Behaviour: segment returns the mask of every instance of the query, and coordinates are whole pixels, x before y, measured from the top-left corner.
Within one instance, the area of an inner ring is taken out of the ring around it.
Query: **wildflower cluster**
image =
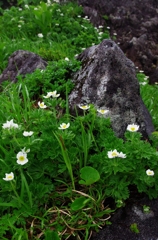
[[[109,110],[107,109],[97,109],[97,112],[103,115],[105,114],[106,116],[109,112]],[[87,110],[90,109],[90,105],[85,105],[79,104],[78,107],[83,110]]]

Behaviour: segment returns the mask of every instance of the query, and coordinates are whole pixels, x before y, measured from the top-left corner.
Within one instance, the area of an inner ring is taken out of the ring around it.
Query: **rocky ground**
[[[104,25],[105,27],[109,26],[110,30],[111,38],[115,37],[116,38],[115,42],[119,44],[120,47],[129,59],[131,59],[140,70],[144,70],[145,74],[150,77],[150,83],[155,84],[153,83],[158,82],[158,0],[109,0],[78,0],[78,4],[84,6],[84,13],[89,17],[91,21],[95,26]],[[104,17],[108,15],[108,19]]]
[[[110,221],[111,219],[112,224],[105,227],[97,233],[93,233],[91,240],[128,240],[126,239],[133,240],[158,240],[158,207],[157,209],[158,204],[158,200],[149,200],[147,196],[143,196],[140,194],[135,194],[137,195],[132,195],[128,201],[126,203],[125,207],[123,207],[117,210],[111,218]],[[148,213],[143,212],[143,206],[147,206],[151,208],[150,209]],[[131,226],[135,224],[137,231],[131,230]]]

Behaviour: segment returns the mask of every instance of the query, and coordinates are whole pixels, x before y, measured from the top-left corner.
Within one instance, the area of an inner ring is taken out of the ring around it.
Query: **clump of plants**
[[[36,101],[31,100],[27,86],[24,81],[20,81],[15,85],[8,85],[3,91],[0,97],[2,102],[1,111],[5,112],[1,116],[1,142],[0,146],[1,154],[1,168],[0,175],[1,195],[0,202],[3,228],[0,233],[1,237],[22,236],[23,239],[37,239],[44,236],[57,236],[57,239],[66,239],[71,236],[75,236],[82,239],[88,239],[92,230],[97,230],[106,223],[114,209],[110,209],[108,205],[104,205],[105,198],[112,197],[116,203],[123,202],[129,198],[130,190],[130,186],[135,185],[138,191],[145,193],[151,198],[157,198],[157,175],[158,157],[156,149],[151,146],[149,142],[142,141],[138,125],[134,124],[128,125],[125,135],[125,141],[117,138],[114,134],[110,124],[110,119],[105,117],[109,110],[95,109],[94,105],[77,106],[83,110],[83,116],[72,117],[69,113],[66,96],[65,103],[65,113],[60,113],[62,99],[59,91],[52,89],[46,92]],[[23,232],[18,229],[26,229]],[[65,91],[67,93],[67,85]]]
[[[109,37],[109,32],[105,29],[103,32],[103,26],[94,29],[87,16],[85,18],[81,7],[74,3],[60,4],[54,1],[52,2],[48,1],[48,2],[39,1],[39,4],[35,6],[26,4],[19,7],[12,6],[11,8],[6,10],[0,9],[2,15],[0,18],[0,30],[1,34],[0,39],[0,52],[1,72],[6,67],[9,56],[16,50],[22,49],[35,52],[48,61],[57,61],[66,58],[72,59],[77,54],[81,53],[86,48],[92,45],[98,44],[103,39]]]
[[[142,72],[139,72],[137,75],[138,80],[140,84],[140,92],[143,100],[152,117],[153,122],[156,132],[158,129],[158,121],[157,123],[158,115],[158,111],[157,113],[158,105],[158,94],[157,96],[158,87],[157,83],[154,85],[150,85],[149,82],[149,77],[144,75]]]

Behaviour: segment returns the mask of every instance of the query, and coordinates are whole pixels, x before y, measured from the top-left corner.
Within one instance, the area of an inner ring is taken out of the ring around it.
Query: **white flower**
[[[102,32],[97,33],[100,35],[101,35],[104,33]]]
[[[114,33],[112,34],[116,36],[117,34],[118,33]]]
[[[69,61],[69,58],[66,57],[65,60],[68,61]]]
[[[32,136],[33,132],[34,131],[28,131],[30,132],[24,131],[23,134],[23,136],[27,137],[28,136]]]
[[[46,108],[47,106],[43,103],[45,102],[40,102],[39,100],[38,104],[40,108]]]
[[[59,24],[57,23],[54,25],[59,26]]]
[[[19,8],[19,11],[22,11],[22,8]]]
[[[108,153],[108,158],[114,158],[119,156],[119,152],[115,149],[115,150],[108,151],[108,152],[107,155]]]
[[[87,110],[91,107],[88,105],[80,105],[79,103],[78,107],[83,110]]]
[[[59,129],[63,129],[62,130],[69,128],[70,124],[70,123],[65,124],[67,123],[63,123],[59,125],[61,126],[57,128]]]
[[[21,28],[21,25],[19,23],[18,27]]]
[[[146,82],[141,82],[138,84],[142,85],[146,85],[148,83]]]
[[[7,121],[7,122],[3,124],[2,128],[5,129],[18,128],[19,128],[18,124],[13,123],[13,119],[9,121]]]
[[[43,38],[43,34],[41,33],[40,32],[37,36],[40,38]]]
[[[133,132],[134,132],[138,131],[139,127],[139,126],[135,124],[131,124],[127,126],[127,130]]]
[[[122,158],[126,158],[126,154],[125,154],[121,152],[118,154],[118,157]]]
[[[59,0],[54,0],[54,2],[59,3]]]
[[[108,27],[107,25],[107,29],[110,29],[109,25]]]
[[[51,97],[56,98],[60,96],[61,95],[56,93],[58,92],[56,90],[52,92],[47,92],[47,95],[42,97],[46,98],[50,98]]]
[[[81,18],[81,15],[76,16],[79,18]]]
[[[27,163],[28,161],[27,157],[27,153],[23,151],[22,151],[18,153],[17,156],[17,162],[19,165],[23,165]]]
[[[153,171],[149,169],[147,171],[146,169],[146,174],[149,176],[154,176],[154,171]]]
[[[12,171],[11,173],[8,174],[8,173],[5,174],[5,178],[3,178],[3,180],[8,181],[10,181],[14,179],[14,175]]]
[[[62,14],[61,12],[60,16],[64,16],[63,12]]]
[[[25,8],[29,9],[29,6],[26,4],[25,3]]]
[[[103,28],[103,26],[101,25],[99,26],[97,27],[99,28]]]
[[[98,109],[97,108],[97,112],[99,112],[101,114],[107,114],[109,111],[110,110]]]
[[[141,73],[145,72],[143,70],[139,70],[140,74]]]
[[[47,6],[51,6],[51,1],[49,0],[47,0]]]
[[[61,10],[59,9],[56,10],[57,12],[61,12]]]
[[[38,10],[37,6],[36,8],[35,6],[34,10]]]

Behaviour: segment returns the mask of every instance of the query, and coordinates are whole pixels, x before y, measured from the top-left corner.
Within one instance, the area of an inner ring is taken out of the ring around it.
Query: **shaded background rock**
[[[110,111],[110,116],[112,123],[112,127],[114,131],[118,137],[123,137],[125,130],[126,132],[127,125],[132,123],[136,123],[140,126],[140,130],[144,137],[148,137],[154,129],[150,115],[143,102],[140,96],[139,88],[139,84],[137,78],[136,79],[135,67],[132,61],[127,58],[122,51],[117,45],[116,43],[110,40],[103,40],[99,45],[93,46],[87,49],[77,57],[82,63],[82,67],[75,75],[73,79],[75,86],[69,97],[70,110],[73,114],[76,105],[81,104],[94,104],[96,108],[107,109],[107,107]]]
[[[16,82],[17,80],[17,76],[20,75],[24,76],[28,73],[31,73],[36,70],[35,69],[39,68],[40,69],[45,69],[46,65],[47,67],[47,62],[42,59],[41,57],[34,53],[28,51],[22,50],[17,50],[19,51],[15,51],[9,58],[8,66],[7,67],[0,76],[0,83],[1,83],[6,80],[11,80],[9,81]]]
[[[96,26],[102,25],[106,26],[110,26],[110,30],[111,38],[113,38],[115,32],[116,42],[120,42],[120,47],[126,55],[127,57],[131,59],[140,70],[144,70],[145,74],[150,77],[150,83],[158,82],[158,75],[156,74],[158,70],[158,16],[158,0],[125,0],[110,0],[112,1],[104,0],[77,0],[78,4],[83,6],[85,14],[89,17],[91,22]],[[108,20],[103,17],[106,15],[108,16]]]

